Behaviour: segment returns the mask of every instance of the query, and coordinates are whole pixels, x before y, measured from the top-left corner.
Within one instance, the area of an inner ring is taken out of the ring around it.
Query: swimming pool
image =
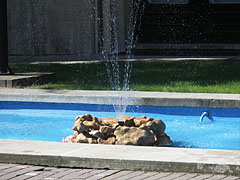
[[[240,109],[216,108],[197,108],[175,107],[134,106],[128,106],[126,114],[131,116],[138,117],[145,115],[148,117],[152,117],[155,119],[162,119],[165,123],[167,127],[166,132],[172,139],[176,147],[194,148],[215,149],[240,150]],[[55,141],[60,142],[63,137],[73,134],[72,127],[74,123],[74,119],[78,115],[89,113],[98,117],[112,117],[116,116],[111,105],[78,104],[56,103],[21,102],[14,102],[0,102],[0,139],[38,140],[43,141]],[[214,121],[204,118],[202,123],[199,122],[200,116],[207,111],[210,113]]]

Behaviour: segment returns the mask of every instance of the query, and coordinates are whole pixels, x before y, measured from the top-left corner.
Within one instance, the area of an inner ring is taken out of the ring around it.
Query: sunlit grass
[[[138,85],[134,86],[134,89],[136,89],[139,91],[146,91],[173,92],[177,92],[196,93],[232,93],[232,94],[236,93],[240,93],[240,83],[235,82],[224,84],[226,85],[214,85],[204,86],[196,85],[192,83],[186,82],[181,82],[177,83],[162,85],[152,85],[148,87],[144,85]]]
[[[240,93],[240,61],[190,61],[186,62],[133,62],[133,67],[131,75],[130,84],[131,89],[141,91],[150,91],[173,92],[205,93]],[[84,90],[111,90],[110,84],[108,78],[105,63],[77,64],[40,64],[18,63],[11,63],[10,65],[14,72],[56,72],[57,77],[57,81],[55,84],[35,85],[27,88],[57,89]],[[120,67],[121,77],[123,77],[124,67],[124,63],[120,63]]]

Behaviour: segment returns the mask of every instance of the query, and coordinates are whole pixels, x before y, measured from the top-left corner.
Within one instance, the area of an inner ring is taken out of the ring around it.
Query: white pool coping
[[[102,168],[128,170],[158,171],[165,172],[179,172],[202,173],[225,174],[238,176],[240,173],[240,150],[221,150],[193,149],[161,147],[146,147],[107,145],[79,144],[68,144],[52,142],[29,141],[9,140],[0,140],[0,163],[14,163],[51,166],[71,167],[94,168]],[[134,92],[129,101],[130,105],[170,106],[193,107],[233,108],[240,108],[240,94],[198,94],[182,93],[140,92]],[[53,90],[19,89],[0,89],[0,101],[15,101],[38,102],[76,103],[105,104],[110,104],[117,100],[119,95],[117,92],[103,91],[61,91]]]
[[[0,89],[0,101],[15,101],[38,102],[45,102],[68,103],[105,104],[119,103],[119,99],[120,95],[128,98],[120,102],[120,104],[136,105],[151,106],[166,106],[189,107],[199,107],[222,108],[240,108],[240,94],[224,94],[202,93],[177,93],[155,92],[141,92],[137,91],[125,92],[103,91],[97,91],[75,90],[53,90],[31,89]]]

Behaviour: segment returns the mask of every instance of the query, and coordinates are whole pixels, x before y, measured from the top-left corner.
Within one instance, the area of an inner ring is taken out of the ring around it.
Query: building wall
[[[53,59],[65,59],[76,60],[97,58],[99,52],[98,41],[99,35],[98,22],[97,17],[98,19],[99,10],[97,4],[99,0],[8,0],[8,15],[9,49],[9,53],[10,59],[19,60],[23,59],[24,60],[29,59],[40,60],[44,59],[48,60]],[[119,42],[121,50],[124,50],[125,30],[125,16],[124,11],[125,7],[123,3],[119,3],[118,13],[119,37]],[[104,7],[103,12],[108,12],[110,7],[106,4],[108,0],[102,0],[103,5]],[[104,27],[104,31],[108,31],[108,27]],[[104,17],[106,22],[108,20]],[[122,0],[120,1],[124,2],[126,1]]]
[[[145,13],[143,17],[142,24],[139,34],[141,34],[140,41],[143,43],[176,44],[184,43],[195,44],[206,43],[211,44],[215,43],[222,44],[235,44],[233,43],[240,44],[240,4],[212,4],[207,0],[189,0],[189,4],[181,4],[171,5],[165,4],[152,4],[146,3]]]
[[[107,53],[111,52],[111,49],[114,41],[117,39],[118,45],[118,51],[121,52],[125,51],[125,47],[126,29],[126,11],[125,0],[115,0],[116,4],[115,4],[109,0],[102,0],[102,9],[98,10],[103,12],[102,13],[101,17],[98,18],[101,19],[99,23],[101,24],[102,23],[102,35],[101,33],[100,33],[98,37],[102,40],[103,50]],[[111,6],[116,5],[116,9]],[[114,23],[114,18],[116,21],[116,23]],[[114,17],[115,15],[116,13],[116,17]],[[101,39],[101,34],[102,36],[102,38]],[[114,31],[115,33],[112,32]]]

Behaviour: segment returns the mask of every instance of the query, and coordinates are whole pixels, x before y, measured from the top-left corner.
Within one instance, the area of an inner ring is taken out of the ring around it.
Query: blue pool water
[[[128,106],[126,114],[131,116],[138,117],[145,115],[148,117],[152,117],[155,119],[162,119],[165,123],[167,127],[166,132],[174,142],[174,146],[192,148],[217,149],[240,150],[240,109],[197,108],[167,107]],[[102,105],[80,104],[39,103],[21,102],[0,102],[0,139],[38,140],[43,141],[56,141],[60,142],[63,137],[73,134],[72,127],[76,116],[88,113],[99,118],[104,117],[115,117],[116,115],[112,106]],[[204,111],[209,111],[214,121],[210,121],[206,116],[201,124],[199,121],[200,117]]]

